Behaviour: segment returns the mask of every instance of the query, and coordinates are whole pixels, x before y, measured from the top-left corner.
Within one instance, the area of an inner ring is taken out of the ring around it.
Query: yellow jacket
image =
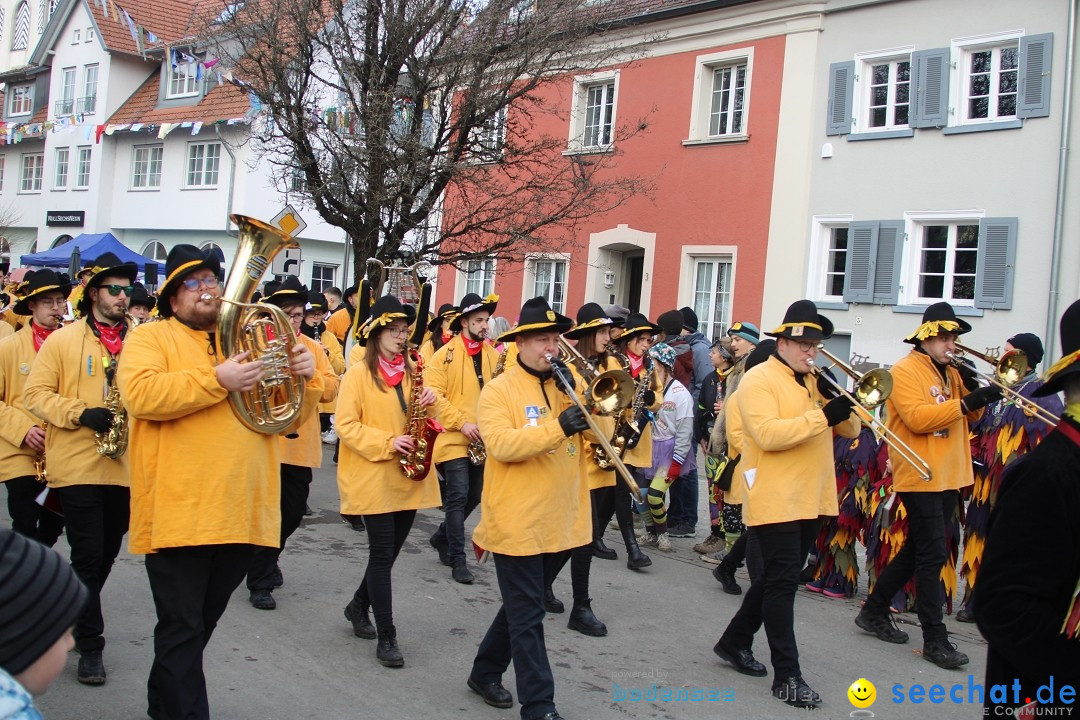
[[[346,369],[344,359],[343,348],[342,344],[333,333],[325,332],[320,335],[320,341],[324,347],[328,355],[328,359],[335,374],[339,376],[343,375]]]
[[[34,426],[39,425],[41,421],[25,410],[23,402],[24,387],[36,356],[34,348],[32,327],[28,324],[13,336],[0,341],[0,440],[0,482],[14,478],[35,475],[34,464],[36,452],[22,444],[27,432]]]
[[[969,424],[982,416],[982,410],[964,415],[960,400],[968,394],[958,370],[950,365],[946,370],[947,385],[929,356],[914,349],[890,369],[895,383],[886,404],[887,426],[919,456],[930,465],[932,477],[929,482],[924,482],[913,467],[894,452],[891,447],[889,452],[895,492],[930,492],[961,488],[974,484],[969,437]]]
[[[857,437],[860,427],[855,413],[831,430],[821,408],[825,403],[812,376],[804,375],[799,383],[792,369],[774,355],[744,375],[737,391],[737,401],[743,428],[743,453],[732,484],[740,483],[744,501],[743,518],[746,525],[751,526],[837,515],[838,509],[833,452],[833,432],[845,437]]]
[[[518,364],[485,386],[480,398],[478,420],[488,453],[481,504],[481,519],[474,532],[475,543],[491,552],[516,556],[526,556],[565,550],[589,544],[591,538],[591,508],[588,484],[580,477],[582,436],[565,437],[558,421],[559,414],[571,405],[569,398],[554,387],[554,381],[541,382]]]
[[[7,339],[5,338],[9,337],[15,333],[14,325],[6,322],[2,322],[4,323],[0,323],[0,340]]]
[[[436,351],[430,335],[423,341],[418,349],[418,351],[426,363],[429,361]]]
[[[405,432],[406,418],[396,391],[384,384],[382,391],[375,383],[361,354],[360,360],[351,364],[342,381],[334,427],[340,440],[337,478],[341,500],[341,513],[348,515],[367,515],[436,507],[441,503],[437,477],[434,467],[422,481],[412,480],[404,476],[400,463],[401,454],[393,448],[393,439]],[[411,376],[406,375],[401,384],[404,402],[408,405],[413,385]]]
[[[476,412],[481,390],[476,374],[473,358],[468,355],[461,335],[457,335],[435,352],[430,359],[425,359],[425,384],[432,388],[439,396],[435,409],[439,422],[448,430],[438,436],[435,449],[434,462],[440,463],[455,459],[466,457],[470,440],[459,430],[467,422],[476,423]],[[488,343],[481,343],[481,369],[485,384],[490,381],[499,355]]]
[[[352,319],[349,313],[346,305],[342,304],[325,322],[325,332],[333,334],[341,343],[345,342],[346,335],[351,327]]]
[[[590,490],[605,487],[614,487],[616,483],[617,471],[611,470],[604,470],[597,465],[594,459],[597,443],[585,441],[585,452],[580,454],[581,460],[581,470]],[[594,415],[593,418],[604,433],[606,439],[610,441],[615,427],[615,416],[606,416]],[[622,366],[615,357],[607,356],[604,365],[597,371],[621,370]],[[578,371],[577,367],[571,365],[577,387],[584,388],[584,382]],[[579,397],[584,401],[583,393],[579,393]]]
[[[322,448],[319,417],[317,411],[322,403],[333,400],[336,396],[339,382],[337,375],[333,372],[323,347],[317,342],[301,334],[297,339],[307,346],[314,356],[316,365],[315,375],[322,378],[323,387],[318,399],[319,405],[309,402],[306,397],[301,415],[299,428],[294,427],[278,436],[281,463],[302,467],[317,468],[321,466]],[[308,385],[305,394],[315,393],[314,385]],[[293,432],[297,433],[300,437],[292,438],[286,437]]]
[[[643,468],[650,472],[653,462],[651,433],[652,427],[652,422],[645,422],[640,439],[635,447],[627,451],[623,461],[627,464],[637,468]],[[657,381],[657,376],[654,368],[650,385],[655,397],[654,403],[646,408],[655,412],[663,405],[663,390]],[[646,372],[643,367],[641,373]]]
[[[88,408],[104,407],[106,384],[102,358],[108,358],[108,353],[83,318],[53,332],[41,347],[33,364],[23,392],[23,398],[26,409],[48,423],[46,437],[49,486],[58,488],[74,485],[129,485],[130,436],[129,451],[116,460],[97,454],[94,430],[80,426],[80,414]],[[124,351],[119,355],[119,367],[123,367]],[[129,331],[127,338],[131,338],[133,331]]]
[[[738,401],[734,399],[737,393],[731,393],[725,402],[723,409],[725,416],[725,431],[727,447],[727,456],[731,462],[743,451],[743,434],[742,419],[738,406]],[[745,483],[740,471],[741,459],[740,464],[735,467],[730,490],[724,493],[724,502],[733,505],[743,504]]]
[[[132,553],[151,553],[163,548],[238,543],[277,548],[280,538],[280,493],[278,440],[274,436],[250,431],[235,417],[225,389],[217,381],[215,366],[219,363],[207,333],[191,329],[173,318],[139,326],[128,337],[119,371],[120,387],[131,421],[129,454],[132,462],[131,514],[129,548]],[[307,385],[304,411],[308,412],[323,391],[323,378],[317,374]]]

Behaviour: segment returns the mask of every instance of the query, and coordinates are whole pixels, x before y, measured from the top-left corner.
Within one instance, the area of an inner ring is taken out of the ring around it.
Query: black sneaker
[[[465,564],[460,564],[452,567],[452,576],[455,581],[462,584],[472,584],[474,580],[472,573],[470,572]]]
[[[722,584],[723,589],[725,593],[733,595],[740,595],[742,592],[741,586],[736,581],[733,574],[725,569],[722,564],[716,566],[712,571],[713,577]]]
[[[106,681],[106,672],[103,663],[102,650],[81,651],[77,669],[77,679],[79,683],[87,685],[103,685]]]
[[[957,650],[956,646],[946,640],[937,640],[924,642],[923,657],[943,669],[954,669],[967,664],[969,660],[967,655]]]
[[[897,627],[894,620],[889,615],[878,615],[870,612],[864,607],[855,619],[855,624],[865,631],[875,635],[883,641],[898,644],[905,644],[909,638],[908,634]]]
[[[794,707],[803,708],[818,708],[821,704],[821,697],[807,685],[801,676],[794,676],[788,678],[778,679],[773,683],[772,693],[775,697]]]
[[[452,566],[451,560],[449,554],[449,549],[448,542],[445,536],[440,536],[437,532],[429,538],[429,544],[437,551],[441,564],[448,566]]]
[[[270,591],[266,590],[254,590],[250,592],[249,601],[254,608],[262,610],[274,610],[276,607],[276,603]]]
[[[680,524],[680,525],[669,527],[668,532],[669,536],[679,538],[692,538],[696,534],[694,526],[687,524]]]
[[[374,625],[371,623],[367,609],[357,610],[354,606],[352,602],[344,608],[344,614],[347,620],[352,624],[354,635],[364,639],[375,639],[377,636],[377,631]]]

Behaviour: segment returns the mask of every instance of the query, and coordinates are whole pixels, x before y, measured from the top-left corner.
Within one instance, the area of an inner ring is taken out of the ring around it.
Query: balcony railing
[[[70,98],[66,99],[60,99],[55,101],[55,116],[66,116],[74,114],[74,99]]]
[[[94,114],[96,109],[96,95],[85,96],[78,99],[77,108],[77,114]]]

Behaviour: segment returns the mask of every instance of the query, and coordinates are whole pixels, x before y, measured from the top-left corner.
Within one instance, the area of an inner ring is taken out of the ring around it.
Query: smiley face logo
[[[876,688],[872,683],[864,678],[861,678],[852,683],[848,690],[848,698],[854,707],[862,709],[871,707],[876,699]]]

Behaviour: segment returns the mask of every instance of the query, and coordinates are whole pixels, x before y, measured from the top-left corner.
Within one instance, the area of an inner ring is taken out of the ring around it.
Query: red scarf
[[[448,330],[449,329],[444,329],[441,334],[442,345],[447,343],[454,337],[453,332]]]
[[[379,370],[382,377],[391,387],[396,387],[401,381],[404,376],[405,360],[403,354],[398,354],[393,360],[388,361],[380,354],[378,358],[379,366]]]
[[[632,376],[636,379],[639,375],[644,365],[644,359],[642,356],[638,356],[628,351],[626,354],[630,364],[630,369]]]
[[[483,341],[475,341],[471,340],[464,334],[461,335],[467,353],[470,357],[474,356],[481,351]]]
[[[42,345],[47,338],[57,328],[48,329],[38,326],[32,320],[30,321],[33,332],[33,340],[35,352],[39,351]]]
[[[118,355],[122,348],[123,340],[121,333],[124,328],[123,323],[118,323],[113,326],[107,326],[102,324],[95,319],[91,319],[98,331],[100,340],[108,352],[112,355]]]

